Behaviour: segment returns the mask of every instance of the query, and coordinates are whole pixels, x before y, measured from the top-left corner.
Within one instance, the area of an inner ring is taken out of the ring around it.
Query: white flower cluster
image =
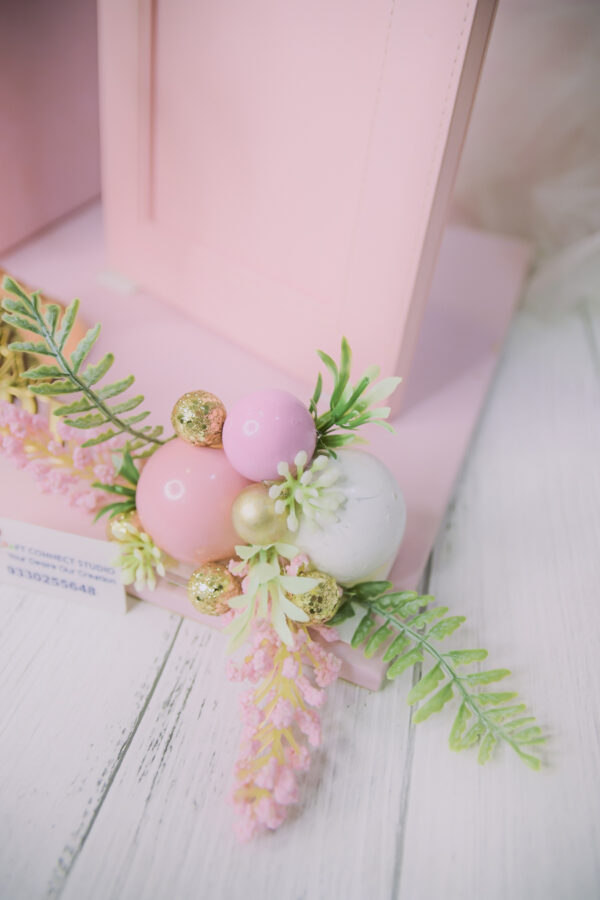
[[[318,456],[310,466],[306,469],[307,457],[306,451],[300,451],[294,459],[295,472],[291,471],[288,462],[279,462],[278,472],[284,481],[273,484],[269,490],[269,496],[276,500],[275,509],[278,514],[287,513],[287,527],[292,532],[297,532],[299,525],[299,517],[302,516],[316,527],[322,527],[338,520],[336,512],[346,499],[344,492],[335,486],[340,476],[340,471],[335,461],[324,455]]]
[[[157,583],[157,576],[165,577],[165,564],[169,559],[156,545],[150,536],[131,523],[126,522],[121,525],[122,534],[117,540],[120,546],[120,552],[114,563],[120,570],[121,579],[124,585],[135,584],[135,588],[139,590],[147,587],[154,591]]]

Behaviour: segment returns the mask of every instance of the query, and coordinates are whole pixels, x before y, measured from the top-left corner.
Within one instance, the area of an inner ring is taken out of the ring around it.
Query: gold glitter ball
[[[226,416],[225,406],[219,398],[207,391],[191,391],[179,398],[172,411],[171,421],[176,434],[185,441],[196,446],[202,446],[218,448],[222,447],[222,430]]]
[[[269,495],[269,489],[262,483],[256,483],[244,488],[234,501],[232,508],[232,521],[237,534],[247,543],[264,545],[284,540],[288,534],[285,514],[275,513],[275,502]]]
[[[130,537],[130,533],[126,527],[127,524],[132,525],[140,531],[143,531],[142,525],[136,510],[124,513],[118,513],[107,521],[106,530],[106,535],[109,540],[123,541]]]
[[[229,610],[228,601],[242,592],[239,580],[229,572],[227,566],[221,563],[209,562],[194,571],[190,577],[187,587],[189,599],[196,610],[202,613],[210,615],[221,615]]]
[[[342,592],[336,581],[331,575],[318,571],[310,571],[298,577],[321,578],[319,584],[311,590],[301,594],[287,594],[288,598],[308,615],[311,623],[322,624],[327,622],[335,615],[341,604]]]

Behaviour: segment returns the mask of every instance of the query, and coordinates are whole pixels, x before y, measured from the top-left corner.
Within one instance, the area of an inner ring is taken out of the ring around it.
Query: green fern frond
[[[364,582],[344,590],[345,602],[330,624],[335,625],[364,609],[365,614],[358,624],[351,642],[354,647],[362,646],[367,657],[383,650],[383,660],[390,663],[386,678],[394,679],[407,669],[427,658],[432,662],[408,694],[408,704],[420,704],[414,716],[415,723],[423,721],[442,709],[450,700],[457,699],[459,704],[449,737],[450,748],[456,751],[479,745],[478,760],[482,765],[489,759],[496,745],[507,743],[527,765],[536,770],[541,766],[540,758],[531,751],[546,740],[534,717],[525,715],[526,705],[514,701],[518,693],[511,691],[489,691],[482,688],[502,680],[511,673],[503,668],[464,672],[460,668],[484,661],[488,655],[485,649],[474,649],[441,651],[436,644],[458,629],[466,619],[462,616],[445,616],[448,610],[443,607],[432,607],[433,597],[410,591],[392,591],[390,582]]]
[[[348,340],[344,337],[342,341],[339,367],[331,357],[322,351],[317,351],[320,358],[332,376],[333,384],[328,410],[319,416],[317,407],[322,393],[323,379],[319,373],[314,393],[309,402],[309,409],[314,419],[317,432],[316,452],[334,456],[336,450],[359,440],[355,432],[360,427],[369,423],[380,425],[393,432],[393,428],[385,421],[390,413],[390,408],[377,405],[391,395],[400,382],[400,378],[385,378],[376,385],[372,384],[379,374],[378,367],[371,367],[353,387],[350,382],[352,355]]]
[[[100,324],[91,328],[78,344],[68,359],[64,353],[64,348],[75,323],[80,303],[76,299],[62,314],[59,306],[55,304],[43,305],[38,292],[29,295],[11,277],[4,277],[3,288],[13,296],[3,300],[3,319],[7,324],[30,331],[39,336],[41,340],[34,342],[13,342],[8,349],[37,353],[54,359],[50,364],[36,365],[22,373],[22,378],[27,379],[32,393],[43,396],[80,395],[80,399],[54,410],[55,415],[66,417],[64,422],[73,427],[87,429],[109,425],[109,429],[81,445],[85,447],[93,446],[119,435],[126,435],[130,449],[138,451],[138,457],[148,456],[164,442],[160,436],[163,430],[161,426],[136,428],[150,413],[146,411],[123,418],[122,414],[136,409],[145,399],[141,395],[110,405],[107,401],[120,395],[134,383],[133,375],[93,389],[108,373],[114,362],[114,356],[109,352],[96,364],[85,362],[100,333]]]

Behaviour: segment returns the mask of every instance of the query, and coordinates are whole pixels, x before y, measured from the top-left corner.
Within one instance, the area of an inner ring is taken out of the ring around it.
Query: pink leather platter
[[[372,450],[392,469],[405,495],[408,512],[407,533],[390,577],[398,587],[413,589],[418,585],[444,515],[507,330],[528,263],[528,249],[522,243],[456,226],[447,228],[418,344],[411,385],[402,414],[394,421],[395,435],[374,427],[369,435]],[[313,386],[288,376],[260,357],[260,344],[256,355],[193,321],[187,314],[125,283],[106,269],[100,207],[93,205],[4,256],[2,262],[15,276],[66,302],[79,295],[87,322],[102,321],[103,329],[96,352],[115,352],[114,377],[136,374],[136,388],[145,394],[155,422],[168,426],[172,404],[185,391],[202,388],[214,392],[229,406],[246,391],[273,385],[291,391],[307,401]],[[70,532],[103,538],[105,524],[93,525],[89,516],[64,504],[60,496],[40,495],[31,479],[0,458],[0,515]],[[385,667],[378,658],[368,660],[341,642],[334,647],[344,659],[343,677],[375,690],[381,685]],[[142,594],[144,599],[191,618],[206,622],[188,603],[185,591],[167,586]],[[314,346],[320,347],[319,322],[314,319]],[[380,339],[384,348],[388,323],[381,322]],[[366,322],[371,314],[367,303],[362,311]],[[315,378],[320,364],[315,354]],[[293,328],[289,327],[289,340],[293,343]]]

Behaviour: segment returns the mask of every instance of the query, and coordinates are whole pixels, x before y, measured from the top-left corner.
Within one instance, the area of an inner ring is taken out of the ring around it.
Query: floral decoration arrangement
[[[497,744],[506,744],[532,769],[541,766],[534,749],[546,739],[514,692],[488,688],[510,674],[505,668],[479,668],[488,655],[485,649],[443,649],[442,641],[465,622],[429,597],[395,587],[386,579],[404,535],[406,512],[401,490],[386,465],[356,445],[361,427],[371,422],[389,429],[387,401],[400,379],[379,377],[376,366],[352,383],[350,347],[342,339],[340,365],[324,352],[318,352],[333,381],[327,405],[322,402],[323,380],[320,374],[308,406],[286,391],[268,388],[242,397],[228,412],[215,394],[193,389],[175,402],[172,415],[173,435],[165,438],[162,427],[148,425],[143,395],[124,396],[134,384],[133,376],[111,382],[107,377],[114,360],[109,352],[94,364],[87,360],[101,330],[98,324],[73,343],[78,301],[63,310],[5,277],[0,370],[0,448],[15,464],[31,473],[43,490],[63,493],[73,503],[108,519],[108,535],[118,549],[117,563],[125,583],[154,588],[180,561],[195,567],[186,587],[191,604],[202,613],[221,617],[232,655],[227,668],[230,679],[250,684],[241,701],[243,729],[233,795],[237,834],[243,839],[282,825],[289,807],[298,802],[301,775],[310,766],[310,749],[321,744],[320,708],[342,665],[332,649],[342,622],[353,647],[388,664],[387,678],[392,680],[417,664],[420,676],[408,694],[408,704],[420,704],[413,718],[420,723],[453,701],[458,704],[448,743],[453,751],[477,746],[479,763],[486,762]],[[50,415],[42,414],[36,404],[46,400]]]

